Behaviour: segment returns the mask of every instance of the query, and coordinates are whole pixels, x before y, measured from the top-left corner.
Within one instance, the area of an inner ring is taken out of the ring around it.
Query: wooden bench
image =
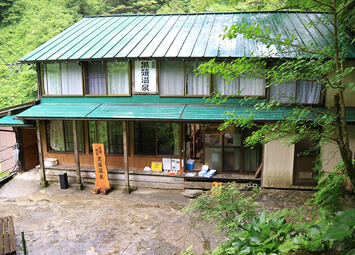
[[[15,235],[14,226],[12,216],[7,216],[9,217],[0,218],[0,255],[15,254],[16,254]]]

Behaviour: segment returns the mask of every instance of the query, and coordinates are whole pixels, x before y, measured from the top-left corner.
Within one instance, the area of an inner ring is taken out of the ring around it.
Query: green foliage
[[[313,206],[313,211],[314,213],[320,210],[326,211],[328,215],[332,215],[336,212],[344,209],[344,201],[343,199],[346,192],[344,184],[347,178],[346,174],[342,173],[343,169],[343,165],[339,163],[337,169],[330,173],[324,174],[326,173],[322,172],[318,175],[318,184],[316,188],[318,190],[313,196],[311,200],[309,201],[311,206]]]
[[[8,172],[4,172],[0,171],[0,179],[4,178],[5,177],[9,174]]]
[[[264,210],[257,218],[253,218],[251,222],[241,225],[239,230],[231,231],[228,235],[231,239],[221,246],[218,250],[219,253],[222,248],[224,254],[255,255],[253,254],[280,254],[280,246],[284,244],[294,227],[290,223],[286,223],[286,220],[282,217],[276,217],[267,222],[267,215]]]
[[[229,187],[224,187],[216,192],[207,193],[190,202],[188,206],[183,209],[184,213],[200,212],[200,219],[206,222],[215,223],[219,230],[228,232],[233,231],[241,225],[250,221],[255,214],[256,210],[256,206],[253,200],[253,196],[246,196],[236,184],[230,183]]]

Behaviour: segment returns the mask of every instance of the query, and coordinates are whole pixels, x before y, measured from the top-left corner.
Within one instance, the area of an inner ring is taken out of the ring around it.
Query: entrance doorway
[[[252,149],[244,146],[243,142],[246,137],[250,135],[253,129],[243,129],[235,127],[231,127],[224,130],[219,130],[219,124],[187,124],[186,129],[187,139],[186,137],[187,159],[195,159],[195,170],[200,170],[203,164],[209,165],[210,169],[214,169],[221,173],[235,173],[254,174],[258,168],[262,160],[261,154],[262,150],[262,146],[256,146]]]
[[[317,181],[313,178],[318,174],[313,169],[315,166],[315,160],[319,153],[318,149],[311,149],[314,145],[314,140],[309,139],[305,139],[295,144],[294,168],[293,181],[293,185],[316,185]]]

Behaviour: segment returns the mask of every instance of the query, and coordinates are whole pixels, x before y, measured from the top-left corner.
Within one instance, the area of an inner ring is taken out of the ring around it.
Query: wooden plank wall
[[[0,255],[7,254],[5,255],[9,254],[11,255],[16,253],[15,234],[13,220],[12,216],[7,216],[9,217],[0,218]]]

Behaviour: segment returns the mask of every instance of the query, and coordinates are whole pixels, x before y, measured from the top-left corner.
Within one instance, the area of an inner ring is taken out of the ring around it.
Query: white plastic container
[[[58,160],[54,158],[45,158],[44,161],[44,166],[47,167],[51,167],[58,164]]]

